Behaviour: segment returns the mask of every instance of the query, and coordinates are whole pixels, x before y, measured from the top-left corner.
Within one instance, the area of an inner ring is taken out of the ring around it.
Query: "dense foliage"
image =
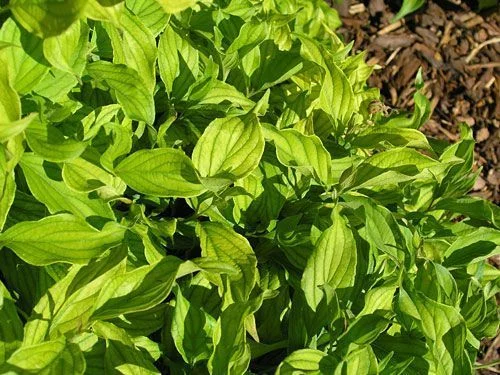
[[[499,287],[499,272],[485,260],[500,248],[500,210],[488,202],[466,197],[478,173],[472,171],[474,142],[469,127],[462,127],[462,140],[452,145],[427,138],[418,130],[429,116],[429,103],[420,91],[423,83],[416,77],[413,115],[387,110],[379,100],[379,92],[365,85],[373,69],[334,34],[340,19],[322,0],[92,0],[38,1],[12,0],[0,16],[0,132],[0,372],[54,374],[190,374],[297,373],[348,374],[471,374],[481,338],[497,334],[498,318],[495,297]]]

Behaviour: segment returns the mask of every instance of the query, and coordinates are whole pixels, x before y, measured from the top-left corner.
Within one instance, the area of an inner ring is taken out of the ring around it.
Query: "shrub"
[[[426,138],[418,129],[429,118],[429,105],[417,77],[414,114],[386,112],[377,90],[365,84],[373,68],[337,38],[338,15],[320,0],[217,0],[37,1],[11,0],[0,33],[0,160],[2,165],[0,211],[0,369],[2,373],[85,374],[213,373],[218,374],[268,373],[377,374],[471,374],[481,339],[496,334],[498,319],[495,300],[500,272],[485,260],[499,251],[499,207],[466,196],[478,175],[473,170],[473,140],[470,128],[462,126],[462,140],[452,145]]]

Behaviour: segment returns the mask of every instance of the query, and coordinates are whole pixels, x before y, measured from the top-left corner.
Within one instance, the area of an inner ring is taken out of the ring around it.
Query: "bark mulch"
[[[473,2],[454,0],[428,1],[425,7],[395,23],[390,22],[400,5],[400,1],[380,0],[342,0],[336,7],[341,15],[343,25],[339,32],[347,41],[355,40],[354,50],[368,50],[368,63],[380,65],[381,69],[376,71],[370,80],[370,85],[379,87],[387,105],[394,108],[411,110],[413,105],[414,81],[418,68],[422,67],[426,84],[425,88],[427,97],[431,100],[433,111],[432,119],[423,128],[427,135],[447,139],[452,142],[458,139],[458,123],[464,122],[472,127],[477,144],[476,149],[477,168],[482,168],[482,172],[471,194],[485,198],[500,204],[500,13],[497,8],[484,13],[478,13]]]

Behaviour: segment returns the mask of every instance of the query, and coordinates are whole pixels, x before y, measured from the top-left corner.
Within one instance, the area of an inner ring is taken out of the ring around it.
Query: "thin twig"
[[[495,68],[500,67],[500,62],[491,62],[487,63],[477,64],[466,66],[467,69],[472,70],[487,68]]]
[[[381,29],[376,33],[379,35],[384,35],[396,30],[404,24],[404,20],[402,19]]]
[[[465,60],[465,61],[467,64],[479,53],[481,49],[490,44],[499,43],[500,41],[500,37],[496,37],[479,44],[479,45],[472,50]]]

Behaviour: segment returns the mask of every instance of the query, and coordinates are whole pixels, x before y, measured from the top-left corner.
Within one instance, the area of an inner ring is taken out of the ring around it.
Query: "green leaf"
[[[499,253],[500,249],[500,231],[488,228],[479,228],[471,233],[462,236],[456,239],[446,251],[444,255],[444,260],[443,264],[447,267],[452,267],[463,266],[489,257]]]
[[[229,275],[231,296],[234,301],[247,301],[254,286],[257,280],[258,274],[256,267],[257,265],[257,259],[247,239],[235,232],[230,228],[220,223],[203,222],[198,225],[197,230],[203,257],[211,257],[234,266],[240,271],[237,275]],[[226,276],[207,274],[207,278],[222,287]]]
[[[377,364],[377,360],[374,353],[370,346],[363,346],[359,348],[354,350],[353,350],[337,368],[334,374],[352,374],[375,375],[379,373]]]
[[[0,41],[8,43],[13,47],[6,48],[2,53],[4,57],[3,59],[7,66],[12,87],[20,94],[25,94],[31,91],[43,78],[48,73],[49,68],[44,59],[42,46],[43,41],[28,33],[24,30],[19,28],[15,22],[9,18],[2,26],[0,30]]]
[[[334,359],[323,352],[319,350],[311,349],[303,349],[295,351],[285,358],[276,371],[276,375],[288,375],[300,373],[301,374],[322,374],[333,373],[337,364]]]
[[[4,362],[20,345],[23,338],[23,324],[17,313],[15,302],[10,295],[8,291],[0,281],[0,367]]]
[[[54,162],[59,162],[74,159],[81,155],[85,150],[87,146],[87,142],[82,142],[65,136],[60,129],[46,121],[41,120],[41,119],[37,117],[30,121],[30,125],[26,131],[26,138],[31,149],[37,154],[46,160]]]
[[[61,169],[55,164],[46,162],[38,156],[32,153],[25,153],[20,163],[29,188],[34,197],[41,202],[46,205],[50,213],[56,213],[64,211],[68,211],[79,217],[85,218],[93,216],[99,216],[114,219],[114,215],[109,205],[101,200],[89,197],[88,194],[76,192],[66,186],[61,177]]]
[[[10,366],[5,368],[16,373],[27,373],[50,374],[56,372],[61,373],[84,374],[85,370],[85,361],[82,353],[79,349],[77,345],[65,342],[65,338],[63,337],[56,340],[48,341],[43,343],[21,347],[8,359],[7,364]]]
[[[14,172],[7,172],[0,174],[0,230],[2,230],[6,221],[10,209],[15,197],[16,191],[16,185]]]
[[[438,210],[443,210],[468,216],[470,218],[488,222],[498,229],[500,229],[500,208],[496,206],[488,201],[470,197],[465,197],[463,198],[446,198],[439,201],[434,208]]]
[[[228,306],[222,313],[217,322],[213,335],[214,350],[208,362],[208,368],[210,372],[214,374],[223,373],[232,373],[239,374],[243,373],[247,370],[250,359],[250,346],[246,343],[245,318],[259,308],[262,301],[255,300],[245,303],[235,303]]]
[[[104,359],[106,370],[126,375],[142,374],[147,375],[160,374],[152,363],[154,360],[149,358],[134,342],[124,330],[117,327],[110,323],[101,321],[94,323],[93,328],[97,335],[106,340],[106,347],[104,356],[101,356],[101,360]]]
[[[244,117],[239,117],[220,119],[215,120],[207,127],[197,143],[193,151],[193,163],[199,172],[202,178],[226,179],[230,182],[244,177],[251,173],[258,165],[264,151],[264,139],[259,121],[255,115],[248,115]],[[222,149],[220,145],[224,145]]]
[[[126,2],[127,6],[135,15],[141,19],[142,23],[150,30],[154,37],[158,36],[163,30],[167,25],[169,21],[169,16],[163,12],[160,4],[155,0],[127,0]]]
[[[103,167],[112,173],[114,169],[115,160],[124,155],[126,155],[132,150],[132,130],[128,127],[122,126],[118,124],[109,123],[104,126],[105,131],[109,134],[110,141],[107,148],[102,154],[100,158],[100,162]]]
[[[386,145],[390,145],[396,147],[405,146],[415,148],[426,149],[430,150],[430,146],[424,134],[414,129],[396,128],[385,126],[376,127],[370,128],[366,131],[358,135],[353,139],[352,144],[354,147],[365,148],[377,148]]]
[[[319,98],[319,107],[331,116],[335,121],[339,121],[342,125],[342,129],[345,128],[354,111],[354,95],[353,90],[349,81],[341,69],[334,62],[327,62],[327,67]]]
[[[239,91],[233,86],[224,82],[210,78],[209,80],[203,81],[199,85],[195,85],[189,94],[189,100],[194,102],[195,104],[191,106],[191,109],[196,109],[208,105],[216,105],[225,102],[231,103],[231,105],[240,107],[247,111],[255,107],[255,103],[246,97],[243,93]]]
[[[81,158],[78,158],[64,164],[62,171],[62,177],[67,186],[79,192],[88,192],[96,190],[109,196],[119,196],[123,194],[126,188],[126,186],[121,179],[117,178],[95,165]]]
[[[177,13],[182,11],[188,8],[192,7],[196,4],[198,0],[156,0],[161,6],[166,13]]]
[[[308,136],[302,134],[296,130],[292,129],[278,130],[271,126],[264,126],[264,134],[267,139],[271,139],[275,144],[277,156],[279,160],[283,165],[294,168],[304,168],[310,170],[318,181],[326,185],[330,183],[332,168],[330,155],[323,145],[320,139],[314,135]]]
[[[182,356],[186,363],[193,365],[197,362],[208,359],[211,353],[212,334],[216,321],[199,306],[193,304],[187,299],[183,295],[179,287],[176,292],[176,300],[172,325],[172,335],[177,349]]]
[[[180,100],[186,93],[188,88],[189,83],[193,83],[199,74],[199,51],[192,45],[190,40],[179,35],[177,31],[168,24],[163,33],[161,34],[158,49],[158,63],[160,76],[166,87],[167,93]]]
[[[341,185],[346,189],[359,189],[363,187],[371,187],[392,185],[415,179],[418,174],[424,170],[438,165],[439,162],[412,149],[408,148],[395,148],[390,150],[381,152],[365,159],[354,171],[348,170],[341,178]]]
[[[189,197],[193,197],[202,194],[205,190],[198,178],[192,162],[182,151],[174,149],[156,149],[154,150],[141,150],[129,156],[125,159],[116,167],[115,172],[128,185],[136,191],[146,194],[166,197],[170,196]]]
[[[13,138],[23,132],[27,128],[31,125],[31,124],[36,118],[38,114],[33,113],[19,120],[10,122],[0,122],[0,143],[5,142],[10,139]]]
[[[355,278],[357,258],[356,245],[352,231],[347,225],[347,222],[336,210],[333,217],[334,222],[332,226],[325,231],[318,240],[316,244],[313,252],[309,258],[302,278],[301,285],[309,305],[315,312],[323,296],[322,286],[327,286],[331,288],[342,290],[353,286]]]
[[[65,214],[50,216],[35,222],[26,221],[15,225],[0,234],[0,244],[13,250],[20,258],[33,265],[45,265],[60,262],[80,264],[86,263],[91,259],[102,254],[106,250],[119,244],[123,238],[125,229],[116,223],[108,223],[100,232],[73,215]]]
[[[402,6],[398,12],[391,21],[391,22],[395,22],[409,14],[414,12],[420,8],[425,4],[425,0],[403,0]]]
[[[21,118],[21,104],[20,99],[16,91],[11,86],[9,78],[8,69],[2,69],[0,72],[0,90],[3,94],[0,98],[0,142],[4,142],[8,137],[4,135],[7,129],[11,122],[15,122]],[[7,64],[7,62],[0,58],[0,63]]]
[[[155,39],[151,33],[141,21],[139,18],[125,9],[120,16],[119,21],[119,25],[115,26],[111,23],[105,23],[104,27],[110,37],[113,50],[113,63],[117,65],[122,64],[136,71],[146,86],[148,92],[153,92],[156,83],[155,68],[155,64],[157,55]]]
[[[87,24],[81,21],[72,24],[69,28],[59,35],[46,38],[43,42],[43,49],[44,55],[51,65],[59,69],[73,74],[78,77],[81,77],[87,61],[88,44],[89,32],[90,30]]]
[[[177,258],[170,256],[162,259],[158,262],[154,264],[137,268],[131,271],[115,277],[103,286],[96,302],[96,310],[92,317],[94,320],[114,318],[123,314],[147,310],[159,304],[169,295],[177,274],[181,261]]]
[[[84,0],[64,0],[60,1],[46,0],[41,0],[36,2],[32,2],[28,0],[10,0],[10,8],[16,19],[24,28],[42,38],[46,38],[52,36],[59,35],[71,26],[82,14],[88,1]]]
[[[438,373],[471,373],[471,364],[469,358],[464,350],[467,336],[465,323],[462,317],[455,307],[453,307],[438,303],[418,293],[413,300],[420,319],[419,323],[425,336],[430,344],[431,351],[430,353],[431,371]]]
[[[98,81],[104,81],[115,91],[118,101],[123,107],[124,112],[130,119],[134,120],[143,121],[151,125],[154,121],[155,115],[155,107],[152,92],[148,87],[136,70],[121,64],[114,64],[104,61],[99,61],[87,65],[87,71],[91,77]]]

